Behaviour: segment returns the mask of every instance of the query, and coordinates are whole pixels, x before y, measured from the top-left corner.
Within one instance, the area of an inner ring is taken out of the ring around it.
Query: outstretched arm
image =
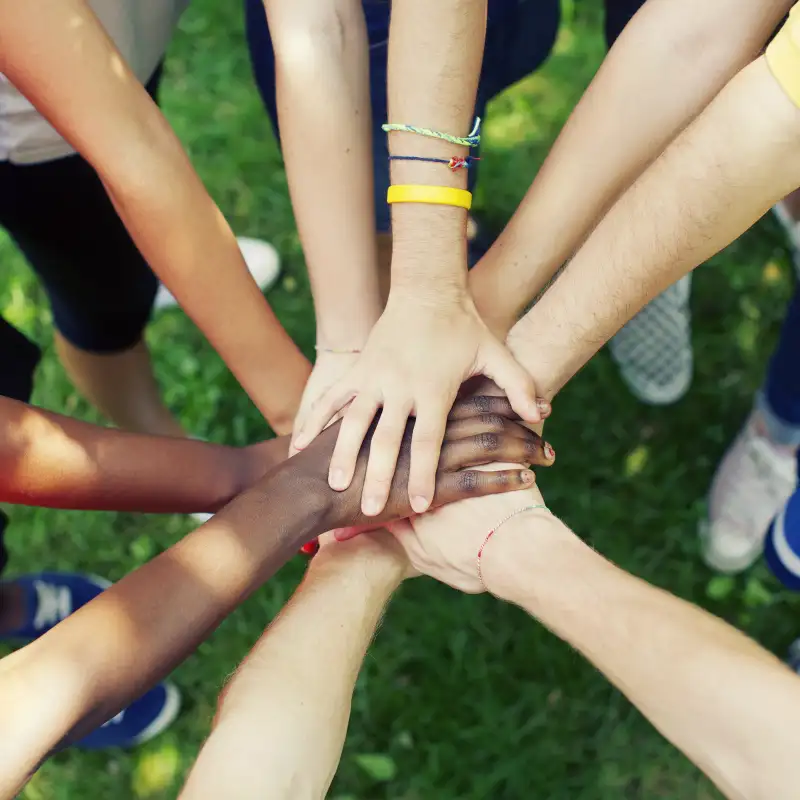
[[[418,514],[429,508],[446,416],[463,382],[473,375],[486,375],[502,388],[521,417],[531,422],[541,421],[532,381],[500,341],[494,337],[479,316],[467,287],[466,250],[467,209],[447,202],[441,204],[414,201],[392,203],[392,284],[387,305],[354,367],[321,396],[296,435],[295,447],[304,448],[345,405],[343,429],[331,463],[330,484],[334,489],[348,487],[359,446],[379,407],[384,410],[375,436],[363,498],[365,514],[380,513],[395,466],[400,438],[409,414],[417,417],[409,491],[413,508]],[[452,136],[466,137],[472,124],[486,26],[486,0],[396,0],[392,4],[388,67],[389,123],[436,130]],[[391,165],[392,185],[412,185],[465,194],[466,170],[451,171],[446,164],[396,160]],[[414,133],[388,132],[391,156],[446,159],[467,154],[467,147]]]
[[[691,0],[648,0],[625,28],[567,122],[514,216],[500,237],[470,275],[470,287],[479,310],[492,329],[504,336],[527,306],[578,247],[614,201],[715,96],[736,73],[756,57],[792,3],[788,0],[753,3],[748,0],[710,0],[699,4]]]
[[[760,218],[774,203],[800,185],[800,94],[792,82],[800,70],[800,52],[790,34],[800,15],[796,10],[765,56],[741,71],[709,106],[614,205],[549,290],[512,331],[509,340],[510,348],[536,379],[546,397],[551,398],[613,334],[658,293],[723,248]]]
[[[285,332],[247,270],[231,230],[195,172],[171,127],[123,60],[85,0],[25,0],[0,0],[0,69],[99,174],[121,218],[143,255],[218,351],[261,412],[279,433],[289,432],[311,367]]]
[[[305,578],[279,616],[263,634],[221,694],[213,730],[202,749],[181,795],[184,800],[229,797],[233,800],[324,798],[335,774],[345,740],[353,690],[365,654],[389,598],[407,572],[408,560],[386,531],[363,535],[346,543],[324,545],[311,562]]]
[[[297,0],[287,3],[276,0],[264,0],[275,53],[278,107],[282,146],[293,207],[310,277],[315,306],[318,344],[321,348],[341,350],[361,349],[380,313],[374,221],[368,46],[362,0]]]
[[[584,655],[642,711],[655,727],[706,773],[731,800],[790,800],[796,796],[796,759],[800,738],[794,721],[800,710],[800,679],[772,655],[727,624],[700,609],[624,572],[587,546],[545,508],[535,488],[505,497],[465,501],[400,524],[394,532],[417,569],[468,592],[488,591],[523,608]]]
[[[247,448],[233,448],[185,439],[134,434],[79,421],[0,396],[0,502],[58,508],[169,513],[214,512],[264,475],[285,458],[286,441],[277,439]]]

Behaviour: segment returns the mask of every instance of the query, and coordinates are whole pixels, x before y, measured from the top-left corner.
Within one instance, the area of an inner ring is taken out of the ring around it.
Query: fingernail
[[[425,497],[419,496],[414,496],[411,500],[411,505],[414,512],[419,514],[424,513],[428,509],[429,505],[429,501]]]
[[[552,446],[546,441],[543,448],[545,456],[549,460],[553,460],[555,457],[555,452]]]
[[[319,547],[318,541],[319,540],[315,539],[301,546],[301,553],[308,555],[314,555]]]
[[[341,491],[347,488],[345,474],[343,470],[337,468],[331,471],[329,477],[329,486],[335,490]]]
[[[380,506],[378,500],[375,498],[370,497],[363,500],[362,505],[362,512],[367,516],[376,516],[380,511]]]
[[[521,479],[523,483],[534,483],[535,476],[533,472],[529,470],[523,470],[521,473]]]
[[[305,435],[299,435],[294,441],[293,445],[297,450],[301,450],[307,446],[309,442]]]
[[[551,412],[551,405],[545,400],[540,398],[536,400],[536,405],[539,411],[543,417],[548,416]]]

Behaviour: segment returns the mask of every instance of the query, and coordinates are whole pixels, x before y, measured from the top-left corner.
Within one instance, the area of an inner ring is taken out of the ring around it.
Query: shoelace
[[[33,622],[33,627],[38,631],[54,625],[69,616],[72,611],[72,600],[71,593],[68,587],[55,585],[37,580],[34,583],[34,588],[37,594],[37,610]]]

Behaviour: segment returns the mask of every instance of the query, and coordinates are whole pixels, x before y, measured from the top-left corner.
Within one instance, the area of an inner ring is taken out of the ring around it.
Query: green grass
[[[705,780],[590,666],[521,612],[483,597],[465,597],[421,579],[405,586],[392,606],[359,680],[347,744],[331,798],[370,800],[612,800],[642,798],[697,800],[718,797]],[[550,505],[599,550],[630,571],[720,614],[780,654],[796,632],[798,600],[777,588],[761,567],[734,581],[715,579],[697,559],[696,528],[715,463],[745,416],[771,350],[791,288],[791,273],[777,225],[767,219],[696,274],[694,296],[697,375],[688,398],[670,409],[647,409],[630,398],[605,353],[598,356],[559,396],[547,434],[559,453],[558,467],[540,477]],[[251,81],[237,4],[196,0],[170,53],[163,103],[206,183],[238,233],[267,237],[281,249],[287,272],[269,300],[292,335],[309,354],[314,340],[312,306],[279,153]],[[208,729],[219,687],[296,585],[302,564],[292,563],[233,615],[174,675],[186,698],[184,711],[171,731],[135,753],[62,753],[46,764],[22,795],[30,800],[65,798],[173,798]],[[570,4],[558,51],[545,68],[493,104],[487,125],[480,200],[486,218],[500,224],[511,212],[603,54],[597,3]],[[69,567],[118,578],[182,536],[190,528],[186,518],[15,509],[10,539],[14,571]],[[221,363],[188,320],[178,312],[159,317],[149,332],[167,400],[194,434],[239,445],[263,437],[266,427]],[[88,419],[98,419],[68,384],[51,348],[51,322],[42,293],[7,238],[0,239],[0,308],[47,349],[35,397],[37,404]],[[365,755],[379,755],[393,777],[385,781]]]

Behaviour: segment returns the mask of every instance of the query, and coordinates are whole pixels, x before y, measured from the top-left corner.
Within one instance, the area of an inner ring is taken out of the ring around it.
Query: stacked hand
[[[431,503],[433,507],[466,498],[517,490],[533,485],[534,475],[524,466],[552,464],[551,451],[538,435],[519,423],[507,398],[475,396],[457,402],[445,420],[444,443],[435,466],[435,482]],[[390,475],[386,501],[380,514],[367,517],[361,509],[361,489],[368,471],[369,435],[357,455],[353,478],[346,490],[334,491],[327,486],[328,466],[342,423],[337,423],[326,430],[306,448],[270,474],[269,480],[290,480],[295,488],[299,503],[319,503],[318,533],[331,529],[373,524],[408,517],[412,512],[408,498],[408,484],[411,471],[411,448],[414,435],[414,421],[405,421],[400,443],[400,451],[394,474]],[[499,461],[507,462],[513,467],[494,472],[468,469]]]
[[[376,325],[365,348],[348,372],[324,392],[298,426],[293,445],[300,450],[309,446],[336,414],[345,409],[327,480],[332,488],[342,492],[352,485],[362,444],[379,408],[383,411],[375,429],[363,486],[361,509],[365,516],[377,518],[386,505],[409,416],[417,417],[412,435],[407,487],[412,509],[420,514],[430,507],[435,495],[435,476],[449,411],[464,380],[480,374],[492,379],[509,399],[510,407],[528,423],[538,423],[547,404],[538,404],[532,379],[484,325],[468,295],[427,305],[393,296]]]

